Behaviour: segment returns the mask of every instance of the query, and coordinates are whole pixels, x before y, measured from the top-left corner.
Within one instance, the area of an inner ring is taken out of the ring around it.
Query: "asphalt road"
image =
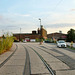
[[[17,44],[18,48],[12,57],[0,68],[0,75],[23,75],[24,69],[25,64],[26,54],[24,47],[23,47],[19,44]],[[6,56],[7,58],[7,55]]]
[[[50,43],[48,44],[49,43],[44,43],[41,45],[38,43],[13,43],[17,45],[17,47],[18,47],[16,51],[12,56],[6,63],[5,61],[5,64],[0,67],[0,75],[31,75],[29,74],[34,75],[50,75],[52,74],[49,70],[45,64],[45,63],[48,64],[48,67],[51,68],[52,72],[54,72],[55,75],[75,75],[75,51],[73,51],[67,48],[57,48],[55,44]],[[1,60],[4,57],[0,57]],[[3,54],[4,55],[7,57],[8,57],[7,55]]]

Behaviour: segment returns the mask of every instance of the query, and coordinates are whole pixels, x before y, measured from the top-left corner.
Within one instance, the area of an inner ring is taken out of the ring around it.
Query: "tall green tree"
[[[75,41],[75,30],[74,29],[70,29],[67,33],[67,40],[68,42]]]

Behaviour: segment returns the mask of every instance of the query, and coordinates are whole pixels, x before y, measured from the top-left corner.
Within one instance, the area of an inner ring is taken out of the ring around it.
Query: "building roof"
[[[0,36],[1,39],[3,37],[1,36]]]
[[[13,35],[40,35],[36,33],[37,34],[27,33],[13,33]]]
[[[55,32],[56,33],[51,33],[46,35],[55,34],[60,34],[67,35],[67,34]]]

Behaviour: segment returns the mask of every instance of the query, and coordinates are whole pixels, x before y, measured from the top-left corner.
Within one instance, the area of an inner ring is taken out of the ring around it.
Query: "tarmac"
[[[75,75],[75,62],[74,63],[75,59],[75,53],[62,48],[58,48],[53,44],[54,45],[50,44],[46,44],[40,45],[36,43],[34,44],[31,43],[30,45],[28,42],[28,45],[34,48],[46,61],[55,72],[56,70],[56,75]],[[25,63],[25,58],[26,60],[25,56],[26,56],[24,48],[19,44],[17,44],[19,48],[15,53],[16,47],[16,46],[14,43],[12,47],[10,50],[10,51],[5,52],[4,54],[0,55],[0,68],[2,68],[0,72],[0,75],[21,75],[23,72],[24,67]],[[40,59],[33,50],[28,47],[26,47],[28,50],[30,56],[31,66],[31,73],[32,75],[36,74],[41,75],[39,74],[44,75],[49,75],[49,73],[44,65]],[[13,52],[15,52],[14,54],[9,61],[5,64],[4,63],[4,67],[1,67],[7,58],[11,56]],[[60,60],[59,59],[65,60],[63,61],[66,62],[66,63],[64,63]],[[69,65],[65,64],[67,63],[68,61]],[[24,44],[23,44],[23,45],[27,46]],[[72,66],[70,67],[71,64]],[[5,70],[6,72],[3,71]],[[14,63],[13,61],[14,59]],[[17,69],[18,67],[18,71]],[[72,69],[73,67],[74,69]],[[46,51],[48,52],[45,52]],[[51,54],[48,54],[49,53]],[[72,64],[71,63],[72,61]]]
[[[3,54],[0,55],[0,65],[6,60],[7,60],[8,57],[15,51],[16,47],[16,46],[17,45],[13,44],[12,48],[8,51]]]

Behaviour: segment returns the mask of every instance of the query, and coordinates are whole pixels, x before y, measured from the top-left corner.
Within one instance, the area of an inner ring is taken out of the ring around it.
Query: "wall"
[[[46,39],[47,37],[47,31],[43,28],[41,29],[42,33],[42,37]]]

